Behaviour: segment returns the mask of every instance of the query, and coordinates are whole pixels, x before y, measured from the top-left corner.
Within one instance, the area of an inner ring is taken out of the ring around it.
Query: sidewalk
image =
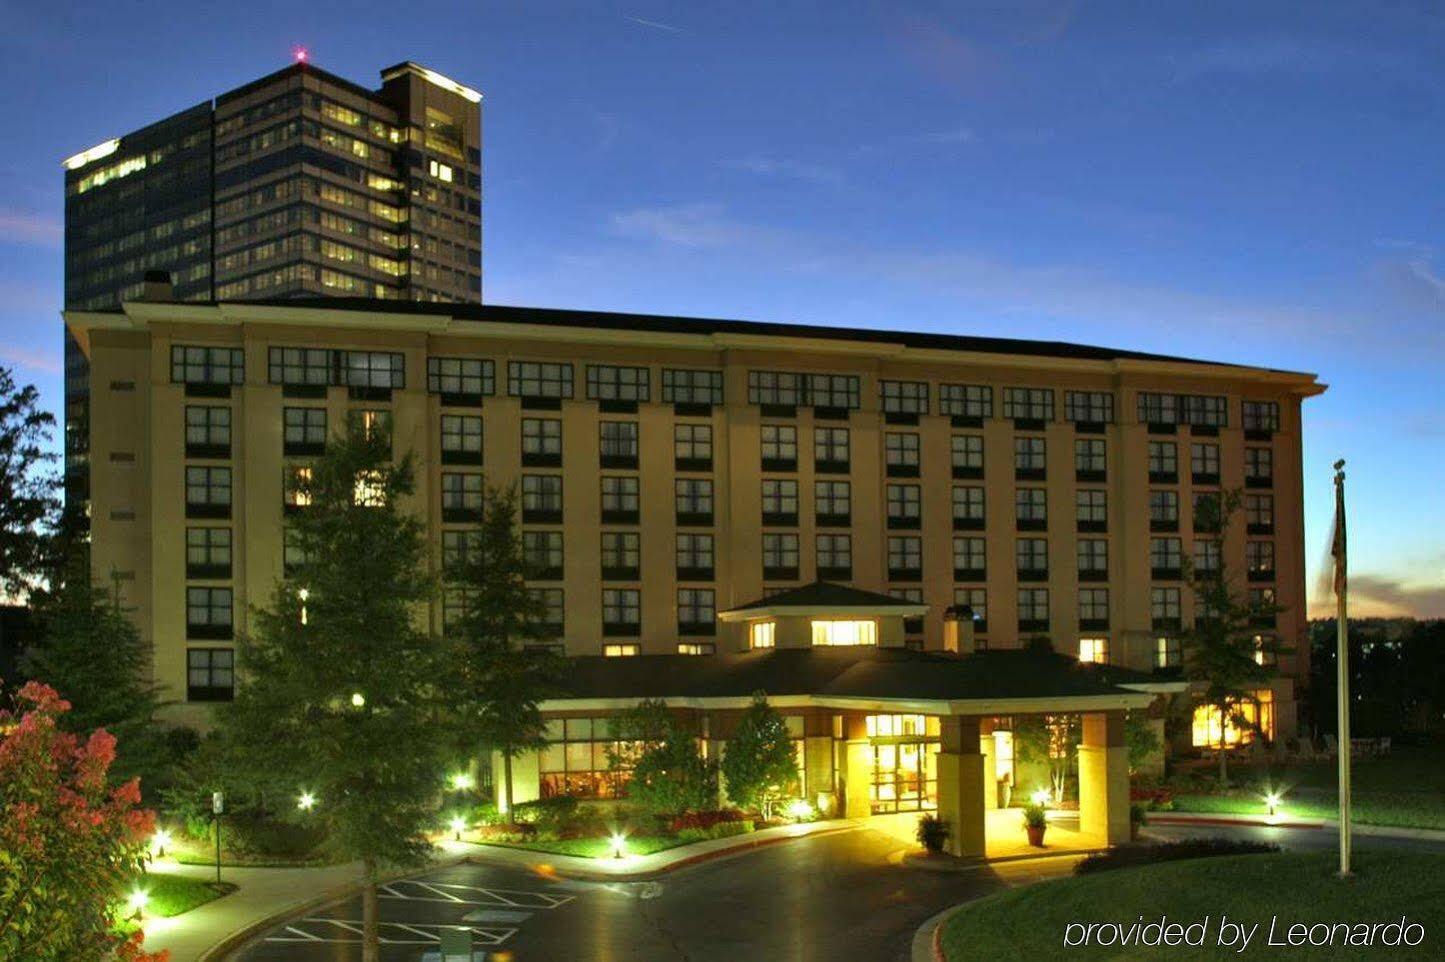
[[[1149,812],[1147,821],[1161,825],[1231,825],[1337,831],[1339,824],[1338,819],[1304,818],[1282,815],[1272,819],[1267,816],[1225,813],[1170,812]],[[1445,830],[1376,825],[1353,822],[1352,833],[1358,836],[1392,837],[1432,841],[1445,841]]]

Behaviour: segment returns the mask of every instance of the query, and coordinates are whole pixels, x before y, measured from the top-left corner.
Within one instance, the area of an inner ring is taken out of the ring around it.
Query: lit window
[[[385,502],[385,484],[381,472],[373,470],[358,472],[354,488],[354,503],[359,506],[382,506]]]
[[[870,715],[865,717],[865,731],[869,738],[880,738],[914,736],[936,737],[939,733],[939,723],[936,716],[927,716],[920,714],[893,714],[891,715]]]
[[[877,644],[877,623],[872,620],[815,620],[811,623],[812,631],[812,645],[817,646],[871,646]]]
[[[1179,638],[1165,636],[1156,639],[1155,668],[1169,668],[1178,667],[1182,661],[1182,645]]]
[[[1267,688],[1253,692],[1252,697],[1229,704],[1222,718],[1218,705],[1200,705],[1195,708],[1192,720],[1192,744],[1197,747],[1228,746],[1252,742],[1258,734],[1271,741],[1274,737],[1274,715],[1273,692]]]
[[[775,622],[767,621],[765,622],[758,622],[751,625],[749,634],[750,648],[754,649],[775,647],[776,626]]]
[[[603,646],[603,654],[607,657],[630,657],[639,655],[640,651],[640,646],[636,643],[610,643]]]
[[[1106,638],[1095,637],[1091,638],[1081,638],[1079,644],[1079,661],[1103,664],[1108,663],[1108,642]]]
[[[715,653],[715,643],[679,643],[677,646],[677,653],[684,655],[710,655]]]

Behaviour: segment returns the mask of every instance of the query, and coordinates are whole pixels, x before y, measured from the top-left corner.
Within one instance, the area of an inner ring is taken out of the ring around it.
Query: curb
[[[1035,853],[968,860],[960,859],[956,862],[928,863],[925,857],[908,858],[911,852],[905,852],[899,863],[901,867],[939,874],[955,874],[986,869],[991,866],[1053,860],[1065,858],[1082,858],[1108,851],[1107,847],[1058,851],[1044,851]]]
[[[942,949],[941,936],[943,925],[947,918],[959,909],[960,905],[954,905],[937,913],[924,921],[915,932],[910,947],[911,962],[946,962]]]
[[[1213,814],[1169,813],[1159,813],[1149,812],[1146,824],[1151,823],[1162,825],[1206,825],[1279,828],[1286,829],[1314,830],[1327,827],[1327,823],[1322,820],[1296,821],[1270,820],[1266,817],[1247,816],[1231,817],[1224,813]]]

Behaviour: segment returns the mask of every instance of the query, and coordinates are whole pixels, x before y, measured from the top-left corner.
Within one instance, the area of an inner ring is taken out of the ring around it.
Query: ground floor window
[[[921,741],[896,741],[872,745],[872,776],[870,786],[871,811],[875,814],[932,809],[937,807],[937,763],[938,743]]]
[[[1275,736],[1275,725],[1273,692],[1268,689],[1254,691],[1252,699],[1241,701],[1222,717],[1217,705],[1200,705],[1195,708],[1192,721],[1192,744],[1196,747],[1230,746],[1249,743],[1259,734],[1271,742]]]
[[[539,761],[541,797],[565,795],[587,798],[615,798],[624,794],[629,774],[626,770],[613,771],[609,755],[609,747],[616,755],[626,747],[611,737],[612,727],[611,718],[600,717],[552,719],[547,722],[545,736],[548,743],[541,753]]]

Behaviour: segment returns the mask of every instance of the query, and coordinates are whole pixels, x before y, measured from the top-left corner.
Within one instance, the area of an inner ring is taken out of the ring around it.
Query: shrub
[[[556,827],[577,817],[578,801],[574,796],[558,795],[515,804],[512,811],[513,820],[517,823],[551,827]]]
[[[948,824],[936,815],[924,814],[918,820],[916,831],[916,838],[925,848],[929,852],[935,854],[941,853],[951,832]]]
[[[1137,786],[1130,789],[1130,798],[1132,802],[1140,803],[1148,810],[1168,811],[1173,809],[1173,793],[1168,787],[1153,787]]]
[[[744,814],[738,809],[725,809],[715,811],[704,811],[683,813],[672,818],[667,826],[667,830],[672,833],[678,833],[685,829],[695,828],[708,829],[721,823],[744,821]]]
[[[222,818],[221,827],[223,857],[245,860],[282,859],[305,859],[326,841],[326,832],[318,825],[289,822],[250,816]],[[214,841],[212,824],[201,826],[187,823],[187,834],[199,841]],[[197,834],[192,830],[199,827],[203,830]]]
[[[1131,804],[1130,809],[1130,817],[1131,825],[1142,825],[1147,822],[1148,805],[1136,802]]]
[[[708,827],[686,827],[676,831],[676,836],[683,844],[724,838],[751,833],[755,830],[755,823],[749,819],[737,819],[728,821],[720,821]]]
[[[477,826],[486,826],[498,824],[503,820],[496,804],[492,802],[484,802],[472,807],[469,814],[470,823]]]
[[[1124,845],[1085,858],[1076,865],[1074,870],[1077,875],[1183,859],[1280,852],[1280,846],[1271,843],[1217,838],[1193,838],[1159,844],[1134,844]]]

